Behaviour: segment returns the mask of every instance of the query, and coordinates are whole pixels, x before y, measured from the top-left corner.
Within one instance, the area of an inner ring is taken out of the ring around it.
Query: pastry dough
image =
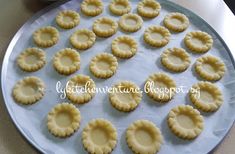
[[[212,38],[208,33],[200,31],[193,31],[195,32],[191,32],[187,33],[184,39],[184,42],[186,46],[187,47],[192,51],[196,53],[204,53],[211,49],[211,48],[213,44],[213,40]]]
[[[86,15],[89,16],[96,16],[102,13],[103,11],[103,4],[101,0],[83,0],[83,2],[81,4],[81,12]]]
[[[48,113],[47,120],[47,126],[49,131],[54,135],[58,137],[67,137],[71,135],[80,127],[80,123],[81,119],[80,112],[74,105],[67,103],[63,102],[65,103],[58,104]]]
[[[161,61],[162,65],[166,67],[168,69],[174,72],[180,72],[184,71],[189,67],[190,63],[190,57],[188,53],[182,48],[171,48],[173,49],[168,49],[163,52],[161,56]]]
[[[53,59],[53,65],[56,71],[61,74],[65,75],[69,75],[75,72],[80,69],[80,55],[76,50],[69,48],[65,48],[56,53]]]
[[[109,93],[109,98],[111,103],[113,107],[120,111],[128,112],[134,110],[139,104],[141,100],[142,96],[142,94],[139,87],[135,84],[133,82],[127,81],[123,81],[116,84],[114,85],[110,94]]]
[[[150,97],[154,100],[161,103],[167,102],[173,98],[175,94],[176,85],[174,81],[171,77],[164,73],[156,73],[151,75],[150,75],[145,84],[145,91],[149,97]]]
[[[195,84],[194,84],[189,92],[189,96],[191,101],[196,107],[197,108],[205,112],[212,112],[218,110],[221,105],[222,105],[223,101],[222,94],[219,88],[214,84],[209,82],[202,81]]]
[[[126,140],[129,147],[135,154],[153,154],[157,153],[160,149],[163,139],[160,131],[158,127],[156,127],[154,123],[150,121],[146,120],[138,120],[134,122],[127,128],[126,133]]]
[[[75,47],[77,49],[81,50],[85,50],[93,46],[95,42],[96,38],[96,35],[91,31],[87,29],[79,29],[70,36],[70,41],[73,47]]]
[[[23,70],[29,72],[33,72],[38,70],[42,68],[46,63],[46,55],[44,51],[38,48],[34,48],[36,47],[32,48],[28,48],[19,55],[17,59],[18,66]]]
[[[56,17],[56,22],[60,27],[65,29],[69,29],[73,28],[79,24],[80,20],[80,16],[76,11],[70,10],[66,10],[59,12],[57,16]]]
[[[167,121],[170,129],[175,135],[183,139],[188,139],[188,140],[196,138],[202,131],[204,126],[204,122],[203,118],[200,114],[200,112],[189,105],[180,105],[176,107],[175,107],[169,112]]]
[[[119,21],[119,25],[122,30],[128,32],[135,32],[139,30],[142,26],[143,22],[142,18],[136,14],[128,13],[129,14],[125,14],[122,16],[121,17]]]
[[[177,12],[174,12],[167,14],[164,19],[163,22],[165,27],[166,27],[170,30],[176,32],[181,32],[188,28],[189,24],[189,19],[184,14]]]
[[[86,103],[90,101],[94,96],[96,91],[95,92],[96,85],[95,87],[95,82],[88,76],[79,74],[79,75],[74,76],[67,82],[66,87],[66,94],[67,98],[73,102],[73,103],[80,104]]]
[[[143,17],[148,18],[153,18],[159,15],[161,8],[161,6],[157,1],[153,0],[142,0],[142,1],[138,3],[137,10],[138,14]]]
[[[90,121],[87,126],[83,129],[82,136],[82,142],[86,150],[91,154],[110,154],[116,146],[117,142],[117,133],[116,129],[112,124],[112,123],[107,120],[103,119],[95,119],[91,121]]]
[[[117,25],[116,21],[112,20],[113,19],[106,17],[102,17],[104,18],[100,18],[96,20],[95,21],[93,25],[93,31],[97,36],[102,37],[109,37],[113,35],[117,32],[118,24]]]
[[[116,57],[125,59],[130,58],[136,54],[138,46],[136,41],[132,38],[128,36],[120,36],[116,38],[112,41],[112,52]]]
[[[16,83],[13,89],[12,94],[15,101],[26,105],[35,103],[40,100],[44,96],[45,90],[45,86],[43,82],[40,78],[33,76],[29,76],[31,77],[26,77]]]
[[[106,53],[101,53],[92,58],[92,59],[90,63],[90,70],[92,74],[98,78],[108,78],[114,75],[117,69],[118,65],[117,59],[112,54]]]
[[[206,55],[208,56],[205,56],[198,58],[195,64],[195,70],[198,75],[202,78],[206,80],[212,81],[216,81],[221,79],[224,76],[225,72],[225,64],[218,58],[210,55]]]
[[[54,45],[58,42],[59,38],[59,31],[55,28],[51,26],[45,26],[47,27],[40,28],[33,33],[33,38],[35,43],[40,47],[50,47]]]
[[[151,26],[145,30],[144,35],[144,41],[148,44],[155,47],[161,47],[166,45],[170,41],[170,37],[171,35],[168,29],[165,28],[161,26]]]
[[[114,14],[116,15],[120,15],[118,16],[129,13],[131,10],[131,5],[130,5],[128,0],[112,0],[112,1],[109,6],[110,11]]]

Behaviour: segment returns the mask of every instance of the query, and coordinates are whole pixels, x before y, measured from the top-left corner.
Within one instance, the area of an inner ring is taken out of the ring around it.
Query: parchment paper
[[[7,94],[5,102],[6,102],[9,110],[15,120],[16,124],[28,138],[32,142],[44,153],[77,153],[81,154],[86,153],[82,145],[81,138],[81,132],[85,125],[91,120],[95,118],[104,118],[109,120],[116,126],[118,133],[118,141],[117,146],[113,152],[114,154],[131,153],[125,141],[125,129],[134,121],[138,119],[148,119],[155,123],[160,129],[164,138],[164,142],[159,153],[164,154],[178,153],[183,154],[192,153],[199,154],[206,153],[213,149],[222,139],[234,121],[235,116],[234,107],[235,109],[234,92],[234,68],[228,52],[220,41],[209,27],[196,16],[184,9],[166,1],[160,1],[162,8],[160,15],[154,19],[150,20],[144,19],[144,23],[142,29],[135,33],[124,33],[119,30],[115,35],[107,39],[97,38],[95,45],[91,48],[83,52],[79,51],[81,56],[81,69],[73,75],[67,76],[59,75],[53,68],[51,59],[56,52],[61,49],[67,47],[71,47],[68,38],[76,29],[83,28],[91,28],[95,19],[105,16],[111,17],[118,22],[119,17],[111,14],[108,8],[108,0],[103,1],[105,6],[104,12],[100,15],[96,17],[86,17],[80,11],[80,1],[73,0],[46,13],[35,21],[21,36],[14,48],[9,59],[7,74],[1,74],[6,75],[5,88],[4,90]],[[46,124],[46,117],[48,112],[57,104],[68,100],[62,100],[55,88],[58,80],[65,86],[66,81],[75,74],[83,74],[91,76],[95,82],[97,87],[111,86],[121,80],[129,80],[134,82],[142,88],[147,77],[151,74],[156,72],[164,72],[173,77],[176,82],[178,87],[183,86],[185,93],[178,93],[169,103],[162,105],[156,103],[150,99],[144,94],[141,102],[137,109],[129,113],[122,113],[113,108],[109,102],[107,93],[99,93],[88,103],[83,105],[77,106],[81,113],[82,119],[80,128],[75,134],[68,138],[62,139],[55,137],[49,133]],[[193,54],[185,48],[183,41],[185,34],[194,30],[200,30],[205,31],[213,36],[214,43],[213,47],[207,54],[218,56],[225,62],[227,69],[225,76],[221,80],[216,83],[223,92],[224,102],[220,109],[217,112],[208,114],[202,113],[205,120],[205,128],[199,137],[191,141],[185,141],[178,138],[172,134],[167,125],[166,118],[170,109],[180,104],[188,104],[192,105],[188,98],[186,91],[195,83],[200,80],[194,72],[193,65],[196,59],[203,55],[197,54]],[[89,71],[89,63],[92,57],[101,52],[111,52],[111,41],[116,37],[125,34],[130,35],[138,42],[139,46],[137,54],[132,58],[128,60],[119,60],[119,66],[117,72],[112,78],[105,80],[95,78]],[[34,47],[35,45],[32,40],[32,34],[36,29],[48,25],[54,26],[60,30],[60,39],[57,45],[50,48],[45,49],[47,57],[47,65],[42,69],[33,73],[26,73],[20,70],[16,63],[16,58],[18,54],[28,47]],[[143,33],[145,29],[151,25],[162,25],[162,20],[167,13],[176,11],[181,12],[188,16],[191,23],[188,29],[181,33],[172,33],[171,39],[169,44],[162,48],[153,48],[147,45],[143,41]],[[33,105],[25,106],[15,103],[11,96],[12,88],[16,82],[24,77],[32,75],[40,77],[46,83],[46,93],[42,100]],[[168,71],[161,65],[159,55],[167,48],[173,47],[182,47],[186,49],[191,57],[191,64],[187,71],[180,73],[173,73]],[[56,24],[54,19],[57,13],[65,9],[70,9],[78,11],[81,17],[81,22],[77,27],[70,30],[64,30],[59,28]],[[137,1],[132,1],[132,12],[136,13]]]

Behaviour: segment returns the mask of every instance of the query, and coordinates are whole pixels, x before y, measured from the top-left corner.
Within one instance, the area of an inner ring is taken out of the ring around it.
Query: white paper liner
[[[154,19],[144,21],[143,27],[138,32],[129,34],[138,42],[139,46],[137,54],[132,58],[128,60],[119,60],[119,66],[117,72],[112,78],[105,80],[95,78],[89,71],[89,63],[92,57],[101,52],[111,52],[111,41],[118,36],[129,33],[119,31],[113,36],[107,39],[97,38],[95,45],[91,48],[83,52],[80,52],[81,58],[81,69],[75,74],[68,76],[59,75],[54,69],[51,61],[54,54],[61,49],[67,47],[72,47],[69,42],[69,37],[76,29],[83,28],[87,28],[91,29],[95,19],[105,16],[111,17],[118,22],[119,17],[110,14],[108,7],[109,1],[104,1],[104,12],[100,15],[96,17],[86,17],[80,11],[80,1],[73,0],[61,6],[50,11],[39,18],[24,32],[16,44],[13,51],[10,55],[7,74],[6,73],[5,90],[7,95],[5,100],[18,126],[35,145],[45,153],[86,153],[82,145],[81,138],[81,134],[82,130],[89,121],[95,118],[104,118],[109,120],[116,126],[118,133],[118,142],[113,154],[132,153],[127,146],[125,139],[125,129],[134,121],[138,119],[148,119],[155,123],[160,129],[164,138],[164,142],[159,153],[161,154],[177,152],[183,154],[189,153],[200,154],[209,152],[221,141],[232,124],[234,120],[234,116],[235,100],[230,98],[235,98],[235,88],[234,68],[232,64],[230,56],[220,41],[207,25],[198,18],[187,11],[166,1],[160,1],[162,8],[159,16]],[[186,93],[176,94],[173,100],[164,105],[157,104],[144,94],[143,99],[137,109],[129,113],[122,113],[113,108],[109,102],[107,94],[98,93],[92,101],[78,107],[81,113],[82,119],[80,129],[71,137],[64,139],[57,138],[49,133],[46,124],[46,116],[53,106],[61,102],[68,101],[67,99],[61,100],[55,89],[56,82],[60,80],[64,86],[66,82],[71,76],[78,74],[85,74],[91,76],[94,80],[97,87],[111,86],[121,80],[129,80],[134,82],[142,88],[147,77],[151,74],[157,72],[165,72],[174,78],[178,86],[184,86],[186,91],[195,83],[200,80],[195,73],[193,65],[196,59],[202,55],[198,54],[193,54],[184,46],[183,39],[186,33],[194,30],[200,30],[205,31],[213,36],[214,44],[212,49],[204,55],[208,54],[220,57],[225,62],[227,69],[224,77],[217,84],[223,92],[224,102],[220,109],[214,113],[208,114],[202,113],[205,120],[205,128],[199,137],[191,141],[185,141],[178,138],[172,134],[167,125],[166,118],[170,109],[180,104],[188,104],[192,105]],[[42,69],[33,73],[26,73],[20,70],[16,63],[16,56],[26,48],[35,46],[32,39],[32,34],[37,28],[50,25],[57,27],[60,32],[60,39],[57,45],[53,47],[45,49],[47,58],[47,65]],[[182,12],[188,16],[191,23],[188,29],[181,33],[173,33],[170,41],[168,45],[159,49],[148,46],[143,41],[143,34],[145,29],[151,25],[162,25],[163,18],[167,13],[175,11]],[[25,106],[15,103],[11,96],[12,88],[17,81],[24,77],[34,75],[39,77],[46,83],[46,93],[42,100],[33,105]],[[163,68],[160,62],[160,54],[167,48],[173,47],[182,47],[186,49],[190,55],[192,63],[188,69],[182,73],[172,73]],[[79,12],[81,18],[81,22],[77,27],[70,30],[64,30],[58,27],[55,22],[55,17],[58,12],[65,9],[71,9]],[[137,1],[132,1],[132,12],[136,13]]]

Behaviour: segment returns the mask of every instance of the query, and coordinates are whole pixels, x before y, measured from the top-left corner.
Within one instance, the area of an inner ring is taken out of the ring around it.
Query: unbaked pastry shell
[[[108,78],[114,75],[117,69],[118,65],[117,58],[112,55],[113,54],[105,53],[101,53],[92,58],[91,62],[90,63],[90,67],[89,67],[92,74],[98,78]]]
[[[81,119],[80,112],[74,105],[67,103],[62,103],[58,104],[48,113],[47,118],[47,125],[48,129],[54,136],[61,137],[67,137],[73,134],[78,129],[79,129]]]
[[[87,126],[83,129],[82,136],[82,141],[83,145],[88,152],[88,153],[93,154],[99,154],[97,153],[103,154],[107,154],[111,153],[114,148],[116,147],[117,141],[117,134],[116,129],[112,124],[112,123],[107,120],[103,119],[95,119],[91,121],[90,121]]]
[[[45,85],[43,81],[39,78],[34,76],[28,76],[30,77],[26,77],[21,80],[17,82],[13,88],[12,93],[12,95],[16,102],[26,105],[31,104],[33,104],[40,100],[44,96],[45,92]]]
[[[189,92],[189,96],[191,101],[195,106],[197,108],[202,111],[207,112],[213,112],[219,109],[223,102],[222,92],[220,90],[215,84],[209,82],[203,81],[202,81],[195,84],[194,84]]]
[[[202,131],[204,126],[204,122],[203,118],[200,114],[200,112],[189,105],[180,105],[176,107],[175,107],[169,112],[167,120],[169,128],[175,135],[183,139],[191,140],[192,139],[196,138]]]
[[[154,47],[161,47],[166,45],[170,41],[170,37],[171,35],[168,29],[165,28],[161,26],[151,26],[145,30],[144,35],[144,41],[148,44]]]
[[[46,63],[46,56],[45,52],[41,49],[37,48],[33,47],[35,48],[28,48],[19,55],[17,59],[17,63],[18,65],[23,71],[32,72],[36,71],[42,68]]]
[[[171,48],[167,49],[161,54],[161,61],[162,65],[166,67],[168,69],[174,72],[182,72],[186,70],[189,67],[190,63],[190,57],[188,53],[182,48],[174,48],[170,49]]]
[[[147,120],[138,120],[134,122],[127,128],[126,134],[126,138],[127,144],[132,151],[137,154],[154,154],[159,151],[163,140],[161,133],[158,127],[155,126],[155,124]]]
[[[139,87],[135,84],[133,82],[127,81],[123,81],[116,84],[114,85],[112,89],[114,90],[109,94],[109,99],[113,107],[120,111],[129,112],[135,109],[139,104],[141,100],[142,96],[142,94]]]
[[[64,75],[69,75],[75,72],[80,69],[80,54],[75,50],[70,48],[66,48],[61,50],[56,53],[53,59],[53,65],[56,71],[61,74]]]

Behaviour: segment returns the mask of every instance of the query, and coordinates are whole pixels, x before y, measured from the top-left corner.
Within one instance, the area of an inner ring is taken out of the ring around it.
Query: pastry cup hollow
[[[89,16],[96,16],[102,13],[103,11],[103,4],[101,0],[83,0],[83,2],[81,4],[81,12],[86,15]]]
[[[214,84],[206,81],[200,81],[192,86],[190,91],[189,92],[189,97],[191,101],[195,106],[195,107],[204,112],[213,112],[218,110],[223,103],[223,98],[222,93],[218,87]]]
[[[33,104],[40,100],[44,96],[45,92],[45,85],[43,81],[39,78],[34,76],[28,76],[17,82],[13,88],[12,93],[12,95],[15,101],[22,104],[26,105]]]
[[[137,7],[137,11],[140,16],[147,18],[153,18],[159,15],[160,13],[161,7],[160,3],[156,2],[158,1],[152,0],[143,0],[139,2]]]
[[[144,35],[144,41],[148,44],[154,47],[162,47],[169,43],[171,34],[170,34],[169,30],[161,26],[151,26],[145,30]]]
[[[101,53],[92,58],[89,68],[91,72],[95,77],[100,78],[104,78],[102,79],[109,78],[115,74],[118,66],[117,58],[112,55],[113,54],[105,53]]]
[[[59,31],[55,28],[51,26],[45,26],[47,27],[43,27],[36,30],[33,34],[33,39],[35,43],[37,46],[47,48],[45,47],[50,47],[56,44],[59,40]]]
[[[61,74],[64,75],[69,75],[76,72],[76,71],[80,69],[80,54],[75,50],[70,48],[66,48],[57,52],[54,56],[53,61],[53,65],[56,71]]]
[[[65,91],[66,93],[67,98],[73,102],[73,103],[78,104],[82,104],[87,103],[94,97],[96,92],[95,89],[96,88],[95,83],[90,77],[85,75],[80,74],[72,77],[67,83]]]
[[[141,154],[153,154],[157,153],[160,149],[163,139],[159,128],[155,126],[156,125],[152,122],[147,120],[138,120],[134,122],[127,128],[126,133],[126,139],[128,147],[134,152],[132,153]]]
[[[129,13],[131,10],[131,6],[128,0],[112,0],[112,1],[109,6],[109,10],[114,14],[119,16]]]
[[[24,71],[29,72],[33,72],[37,71],[43,67],[46,63],[46,56],[45,52],[41,49],[34,47],[32,48],[28,48],[20,54],[17,58],[17,63],[20,68]]]
[[[216,81],[221,79],[224,75],[226,70],[225,65],[223,62],[223,61],[216,57],[211,55],[205,55],[207,56],[203,56],[197,59],[195,63],[195,72],[202,78],[209,81]]]
[[[149,97],[156,101],[161,103],[165,103],[169,101],[174,97],[176,88],[176,84],[174,80],[171,77],[164,73],[155,73],[151,75],[150,75],[146,81],[145,86],[145,91]]]
[[[168,125],[170,129],[177,137],[188,140],[191,140],[197,137],[202,132],[204,125],[204,120],[199,111],[193,108],[192,106],[188,105],[179,105],[170,110],[170,111],[167,118]]]
[[[59,12],[57,16],[56,17],[56,23],[62,28],[66,29],[70,29],[76,27],[80,22],[80,16],[76,11],[70,10],[64,10],[60,12]]]
[[[87,29],[80,29],[76,31],[70,36],[70,42],[74,48],[81,50],[85,50],[93,46],[95,42],[96,38],[96,37],[95,33]]]
[[[139,30],[140,29],[141,29],[143,22],[142,18],[139,15],[135,14],[130,13],[122,15],[119,21],[119,25],[122,30],[128,32],[135,32]]]
[[[182,72],[186,70],[189,66],[191,61],[190,62],[190,57],[188,53],[182,48],[168,48],[170,49],[166,49],[161,55],[161,61],[162,65],[171,71],[176,72]]]
[[[48,113],[47,118],[47,125],[49,132],[53,134],[55,136],[64,138],[70,136],[77,131],[78,128],[79,130],[81,118],[80,113],[80,112],[73,104],[69,104],[69,103],[64,102],[59,104],[53,107],[53,109]]]
[[[116,129],[112,124],[112,123],[107,120],[99,118],[100,119],[94,119],[87,124],[83,130],[82,135],[82,142],[84,147],[87,151],[89,153],[94,154],[98,153],[107,154],[111,153],[116,146],[117,142],[117,133]]]
[[[167,14],[164,19],[163,22],[165,27],[166,27],[170,30],[174,32],[181,32],[187,29],[189,25],[189,20],[186,15],[183,14],[178,12],[173,12],[168,14]]]
[[[187,33],[184,39],[184,42],[187,48],[189,48],[192,52],[199,53],[204,53],[210,50],[213,44],[213,40],[211,36],[208,33],[200,31],[195,31]]]
[[[110,102],[114,108],[115,108],[120,111],[127,112],[129,112],[135,109],[139,104],[142,98],[142,94],[139,87],[134,83],[129,81],[123,81],[116,84],[112,87],[112,90],[110,94],[109,92],[109,98]]]
[[[111,46],[113,55],[114,55],[119,58],[126,59],[133,57],[136,53],[138,48],[137,42],[132,38],[128,36],[124,35],[125,36],[120,36],[116,38],[112,41],[112,45]]]
[[[110,18],[106,17],[101,17],[103,18],[96,19],[94,23],[93,24],[93,31],[97,36],[102,37],[109,37],[113,35],[117,32],[118,26],[117,22]]]

